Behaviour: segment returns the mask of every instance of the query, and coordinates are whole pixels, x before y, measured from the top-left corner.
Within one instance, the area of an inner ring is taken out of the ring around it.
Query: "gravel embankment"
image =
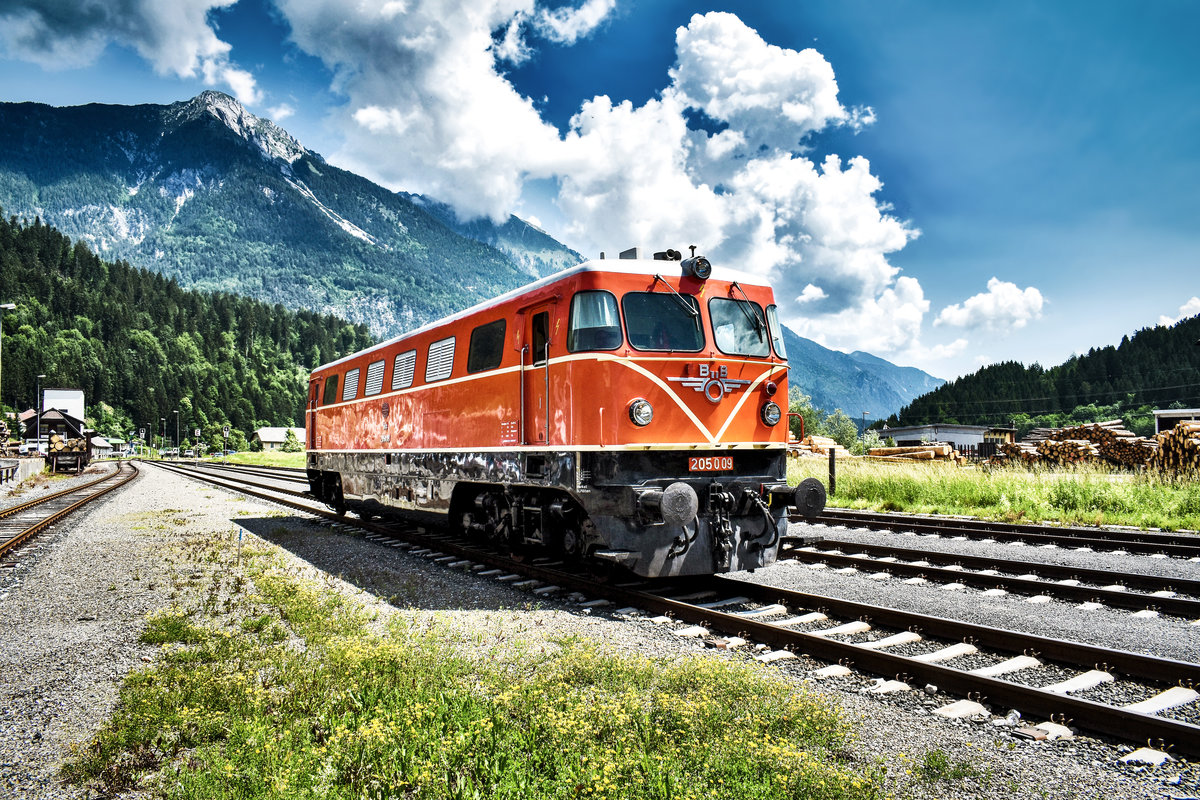
[[[323,528],[270,504],[243,498],[146,466],[142,478],[42,540],[36,551],[22,551],[19,567],[0,571],[0,797],[86,798],[87,790],[61,784],[56,771],[72,745],[82,744],[111,714],[121,679],[157,652],[137,641],[146,613],[168,605],[179,575],[205,568],[181,559],[179,543],[205,535],[227,536],[233,528],[278,547],[298,574],[307,575],[389,613],[428,615],[494,636],[527,637],[534,644],[571,634],[598,639],[620,648],[666,657],[698,652],[733,658],[643,619],[619,619],[608,613],[587,613],[572,603],[534,598],[531,594]],[[928,713],[947,699],[914,691],[881,699],[861,693],[874,682],[866,676],[812,683],[813,689],[841,706],[857,731],[852,753],[864,763],[885,763],[898,797],[947,798],[1182,798],[1200,795],[1200,769],[1181,760],[1155,768],[1118,763],[1127,749],[1084,738],[1055,743],[1019,743],[989,721],[950,723]],[[965,614],[985,624],[1034,630],[1195,660],[1200,630],[1176,619],[1132,620],[1126,611],[1079,612],[1061,603],[1033,607],[1018,597],[983,598],[978,591],[944,592],[937,586],[909,587],[896,580],[882,582],[784,563],[748,577],[753,580],[945,615]],[[937,750],[972,772],[965,780],[919,781],[917,766],[925,754]],[[774,668],[803,681],[816,662],[803,657]],[[1006,559],[1022,548],[1000,548]]]

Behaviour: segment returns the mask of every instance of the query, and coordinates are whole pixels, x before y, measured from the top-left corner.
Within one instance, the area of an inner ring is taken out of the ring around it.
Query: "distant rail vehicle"
[[[513,554],[534,553],[626,570],[645,577],[696,575],[753,569],[773,563],[786,530],[789,505],[814,516],[824,508],[825,488],[811,478],[793,490],[786,484],[787,363],[772,290],[751,277],[715,267],[702,255],[684,259],[672,249],[649,259],[611,259],[586,262],[364,351],[319,367],[311,374],[306,415],[307,473],[311,494],[340,512],[350,509],[367,516],[391,514],[449,525]]]

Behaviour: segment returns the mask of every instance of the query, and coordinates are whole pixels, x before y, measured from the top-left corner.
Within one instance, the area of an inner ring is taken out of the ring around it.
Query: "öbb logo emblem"
[[[711,403],[716,404],[720,403],[726,393],[732,393],[750,384],[749,380],[727,378],[728,370],[726,365],[717,366],[701,363],[697,365],[700,373],[697,377],[676,377],[668,378],[669,381],[676,382],[703,394]]]

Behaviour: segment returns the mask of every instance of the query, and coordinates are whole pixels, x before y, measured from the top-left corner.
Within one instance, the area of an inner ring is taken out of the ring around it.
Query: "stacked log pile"
[[[789,454],[796,456],[827,456],[832,449],[836,458],[850,457],[849,451],[831,438],[820,436],[809,436],[797,443],[789,444]]]
[[[1000,451],[1011,461],[1020,461],[1028,465],[1037,463],[1041,460],[1041,456],[1035,445],[1026,440],[1021,442],[1003,442],[1000,446]]]
[[[1115,465],[1134,468],[1145,466],[1158,449],[1158,444],[1154,439],[1137,436],[1123,427],[1122,419],[1088,424],[1062,429],[1049,438],[1058,441],[1087,441],[1094,445],[1096,450],[1095,456]]]
[[[870,457],[877,460],[896,461],[939,461],[963,464],[966,459],[962,456],[948,444],[942,443],[928,443],[923,445],[872,448],[867,452]]]
[[[1076,464],[1093,460],[1100,456],[1100,450],[1094,443],[1087,439],[1058,439],[1048,438],[1037,443],[1035,450],[1044,460],[1058,464]]]
[[[1162,433],[1156,437],[1159,447],[1151,463],[1158,469],[1168,472],[1200,472],[1200,422],[1183,421],[1170,431]]]
[[[52,434],[49,438],[48,446],[51,453],[81,453],[87,451],[87,440],[83,438],[74,438],[68,439],[58,434]]]
[[[0,455],[9,455],[9,446],[10,430],[6,421],[0,418]]]
[[[1046,462],[1060,464],[1077,464],[1092,461],[1101,461],[1129,468],[1143,467],[1149,463],[1160,447],[1155,439],[1137,436],[1124,428],[1122,420],[1119,419],[1058,429],[1039,428],[1033,430],[1019,443],[1004,443],[1000,450],[1011,460],[1020,460],[1027,464]]]

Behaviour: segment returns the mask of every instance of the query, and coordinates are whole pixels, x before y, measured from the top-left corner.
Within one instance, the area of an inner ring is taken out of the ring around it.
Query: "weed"
[[[921,763],[918,767],[918,772],[923,779],[930,782],[956,780],[975,776],[978,772],[970,763],[962,761],[952,761],[946,752],[938,747],[925,752]]]

